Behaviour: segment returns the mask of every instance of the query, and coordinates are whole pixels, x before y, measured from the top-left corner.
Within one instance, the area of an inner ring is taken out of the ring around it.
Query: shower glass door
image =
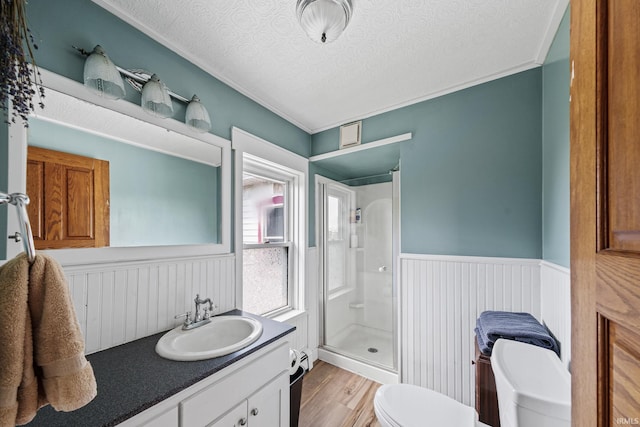
[[[372,365],[391,370],[395,369],[393,337],[392,250],[392,184],[388,183],[352,187],[329,181],[322,186],[321,244],[323,263],[323,348]]]

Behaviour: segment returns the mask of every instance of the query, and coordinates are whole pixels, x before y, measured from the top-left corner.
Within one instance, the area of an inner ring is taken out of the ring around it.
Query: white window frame
[[[242,272],[243,266],[242,248],[244,249],[242,207],[243,176],[246,162],[251,165],[248,172],[279,180],[285,179],[290,183],[287,190],[288,208],[286,214],[289,220],[289,248],[288,252],[289,262],[289,307],[269,313],[267,317],[275,317],[290,311],[305,311],[305,274],[308,228],[307,202],[308,174],[308,159],[287,150],[240,129],[233,127],[232,132],[232,147],[235,153],[235,223],[236,285],[236,307],[242,308],[243,304]],[[283,245],[275,243],[269,246]]]

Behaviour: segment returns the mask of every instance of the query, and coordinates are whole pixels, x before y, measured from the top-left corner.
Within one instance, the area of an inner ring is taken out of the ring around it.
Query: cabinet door
[[[212,423],[206,427],[243,427],[247,425],[247,402],[246,400],[241,403],[232,409],[224,415]]]
[[[284,373],[258,391],[248,399],[248,427],[289,427],[289,379],[287,373]]]

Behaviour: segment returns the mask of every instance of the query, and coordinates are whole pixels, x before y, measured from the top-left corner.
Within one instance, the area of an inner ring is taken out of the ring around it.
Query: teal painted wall
[[[565,18],[544,67],[511,76],[363,120],[363,141],[371,141],[411,131],[414,140],[402,143],[401,161],[402,199],[402,252],[544,258],[563,265],[568,263],[568,213],[568,198],[551,184],[565,175],[566,162],[552,160],[562,154],[563,146],[550,143],[563,131],[551,121],[555,117],[554,108],[561,104],[552,102],[553,88],[563,74],[561,65],[568,47],[568,24]],[[96,44],[102,44],[116,63],[127,68],[145,68],[157,72],[174,91],[186,95],[196,91],[212,115],[214,134],[230,139],[230,128],[235,125],[304,156],[331,151],[338,147],[338,128],[310,136],[285,120],[265,109],[94,4],[85,0],[30,0],[28,8],[29,22],[40,47],[35,57],[42,67],[76,80],[81,81],[83,59],[71,48],[72,43],[89,49]],[[313,174],[310,178],[310,246],[315,246]],[[0,128],[0,170],[6,169],[6,130],[3,124]],[[138,102],[138,95],[129,90],[128,100]],[[6,173],[0,173],[0,185],[6,185]],[[5,224],[0,207],[0,233]],[[185,109],[179,106],[177,120]]]
[[[303,156],[308,157],[310,153],[310,135],[210,75],[95,4],[88,0],[30,0],[27,6],[28,22],[39,47],[35,54],[37,64],[43,68],[77,81],[82,81],[84,59],[71,46],[75,45],[90,50],[97,44],[101,44],[115,63],[125,68],[140,68],[156,72],[173,91],[187,97],[197,93],[212,117],[212,133],[227,139],[231,138],[231,127],[236,126]],[[0,122],[0,191],[7,191],[6,156],[8,138],[6,125]],[[0,235],[6,235],[6,207],[0,207]],[[131,88],[127,88],[127,100],[139,104],[139,95]],[[184,119],[184,106],[174,102],[176,120]],[[4,245],[0,245],[0,259],[4,259],[6,253]]]
[[[218,220],[219,168],[152,151],[74,129],[39,120],[32,119],[29,128],[29,144],[36,146],[109,161],[110,175],[110,246],[142,246],[213,243],[218,241]]]
[[[310,151],[310,136],[302,130],[246,97],[210,75],[95,4],[88,0],[30,0],[27,9],[29,25],[39,45],[36,55],[37,64],[51,71],[82,82],[84,59],[70,46],[74,45],[90,50],[97,44],[101,44],[112,60],[123,68],[140,68],[155,72],[175,92],[187,97],[196,92],[212,117],[212,133],[227,139],[231,138],[231,127],[236,126],[308,158]],[[131,88],[127,88],[128,98],[138,104],[140,96]],[[181,109],[174,117],[179,120],[183,120],[184,108],[177,103],[173,104]]]
[[[410,253],[540,258],[542,254],[541,242],[542,180],[542,73],[540,67],[450,94],[382,114],[363,120],[362,140],[368,142],[408,132],[413,132],[413,140],[401,142],[401,251]],[[312,136],[312,155],[338,149],[338,129],[331,129]]]
[[[543,235],[542,239],[544,260],[566,267],[570,266],[570,194],[569,119],[569,88],[570,80],[569,43],[570,11],[567,9],[542,69],[543,87],[543,143],[543,208],[542,213]]]

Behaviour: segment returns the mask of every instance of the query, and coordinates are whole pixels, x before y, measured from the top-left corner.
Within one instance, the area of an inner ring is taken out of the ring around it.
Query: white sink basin
[[[208,359],[226,355],[239,350],[255,342],[260,336],[262,332],[262,323],[252,318],[240,316],[227,315],[212,317],[211,323],[189,330],[182,330],[182,326],[173,329],[161,337],[156,346],[156,351],[161,357],[178,361],[191,361]]]

